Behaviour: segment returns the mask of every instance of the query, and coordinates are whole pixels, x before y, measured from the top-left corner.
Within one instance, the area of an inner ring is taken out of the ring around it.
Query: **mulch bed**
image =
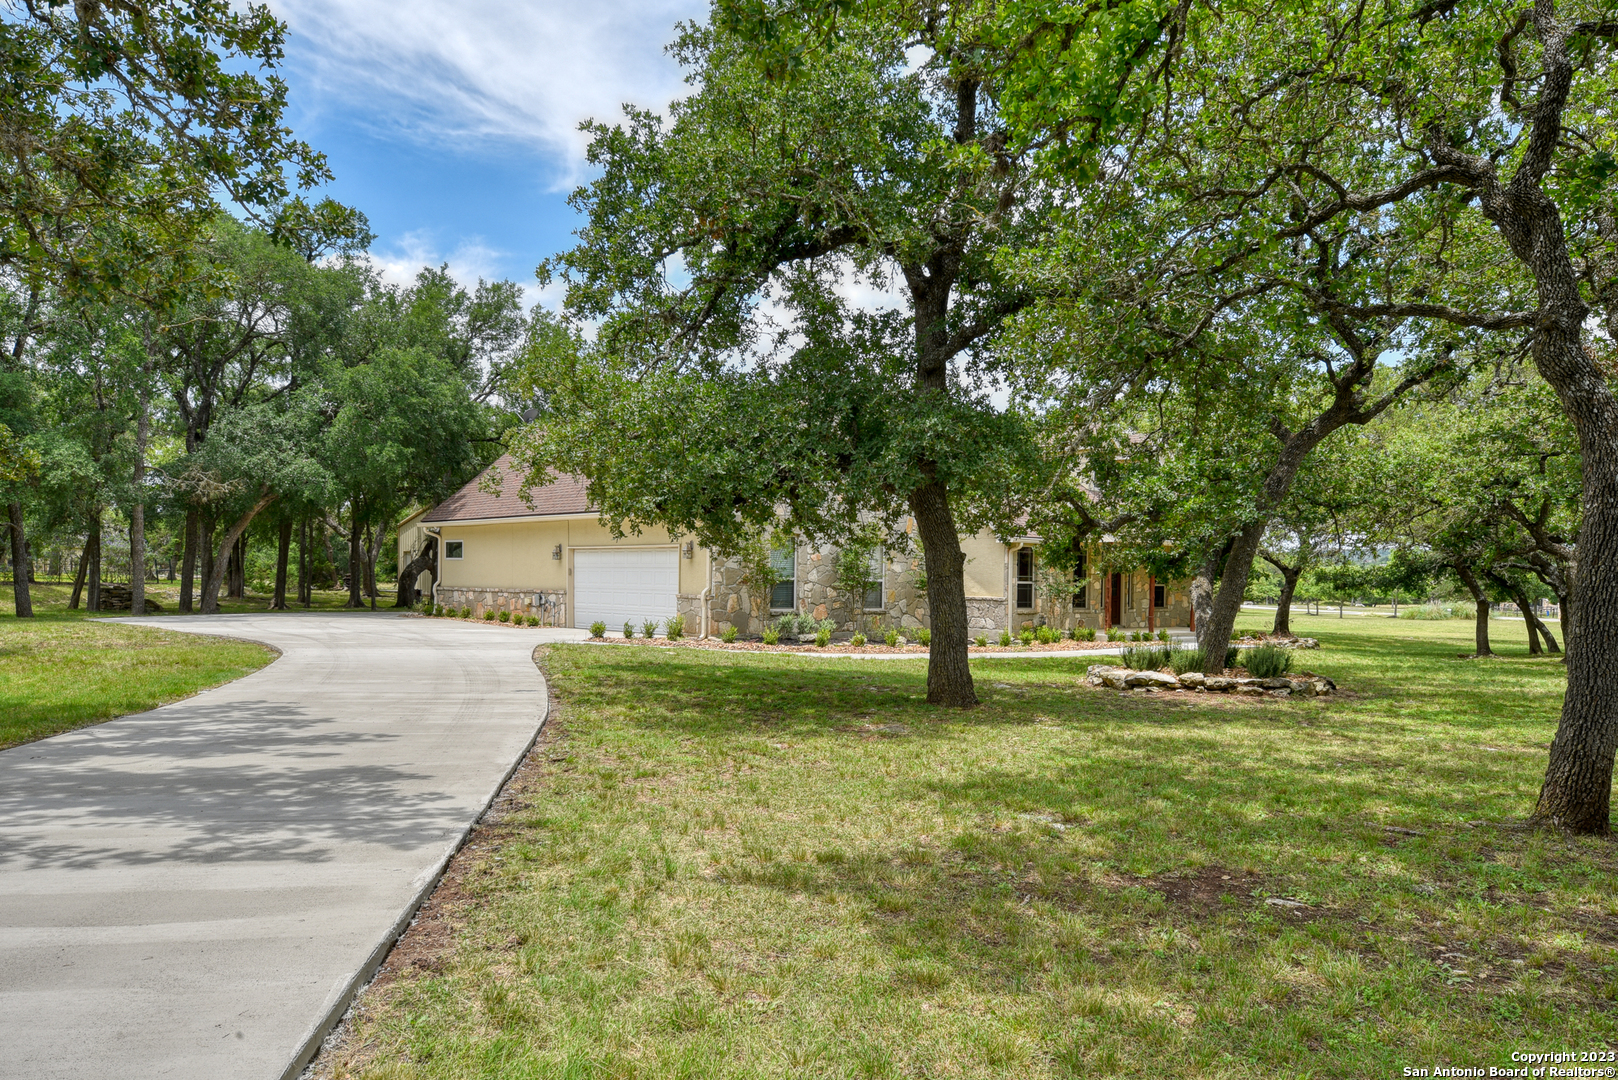
[[[609,638],[596,640],[600,644],[668,648],[690,648],[740,652],[842,654],[855,655],[898,654],[926,657],[929,649],[919,644],[889,646],[879,641],[872,641],[857,649],[846,642],[835,642],[825,647],[810,645],[767,645],[760,641],[740,641],[730,644],[714,639],[704,640],[684,638],[671,642],[663,638]],[[1023,645],[1018,641],[1009,646],[968,647],[969,654],[986,655],[1033,652],[1050,653],[1079,653],[1118,647],[1130,644],[1104,641],[1088,642],[1064,640],[1055,643]]]

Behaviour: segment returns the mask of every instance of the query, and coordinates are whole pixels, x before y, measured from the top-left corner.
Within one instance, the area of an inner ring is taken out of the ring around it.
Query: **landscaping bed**
[[[777,643],[770,645],[757,640],[740,640],[728,644],[716,638],[704,640],[693,638],[668,639],[638,637],[633,639],[615,638],[596,639],[599,644],[684,648],[747,653],[807,653],[863,655],[878,654],[903,654],[926,658],[929,648],[918,643],[889,646],[880,641],[869,641],[863,646],[856,647],[847,642],[834,641],[827,645]],[[1119,643],[1103,641],[1089,642],[1062,640],[1050,644],[1014,642],[1011,646],[968,646],[969,653],[976,655],[990,655],[1016,652],[1080,653],[1119,647]]]

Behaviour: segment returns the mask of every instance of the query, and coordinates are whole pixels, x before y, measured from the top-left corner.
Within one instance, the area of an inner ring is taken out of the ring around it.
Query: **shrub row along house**
[[[610,627],[682,615],[690,634],[719,634],[732,625],[743,636],[760,633],[766,621],[792,612],[835,621],[842,630],[891,626],[902,631],[931,626],[918,552],[874,551],[870,587],[857,601],[836,588],[835,551],[801,544],[771,554],[776,582],[765,597],[751,595],[739,563],[656,527],[616,539],[589,504],[585,479],[565,474],[523,493],[520,470],[507,455],[444,502],[406,517],[399,527],[400,566],[407,565],[432,537],[438,544],[438,579],[425,572],[415,587],[445,607],[470,608],[477,618],[489,609],[539,617],[546,625],[586,628],[598,620]],[[961,538],[970,624],[973,632],[991,635],[1035,626],[1146,629],[1187,626],[1191,616],[1186,582],[1156,582],[1146,573],[1051,572],[1038,563],[1038,536],[1000,538],[986,531]]]

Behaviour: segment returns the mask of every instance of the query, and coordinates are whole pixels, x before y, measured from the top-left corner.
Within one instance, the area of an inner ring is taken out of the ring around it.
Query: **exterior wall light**
[[[694,542],[689,540],[684,543],[683,552],[684,558],[688,560],[694,559]]]
[[[563,556],[563,545],[559,543],[554,546],[552,554],[553,560],[560,561]]]

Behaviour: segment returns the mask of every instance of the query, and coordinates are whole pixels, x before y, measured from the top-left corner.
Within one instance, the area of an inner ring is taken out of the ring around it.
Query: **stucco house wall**
[[[616,538],[587,505],[583,480],[567,476],[525,495],[517,490],[514,465],[505,457],[490,468],[503,478],[493,485],[483,476],[439,506],[407,517],[400,527],[400,562],[407,561],[432,530],[440,537],[437,603],[470,610],[478,617],[490,609],[537,616],[547,625],[569,625],[575,552],[595,548],[658,547],[679,552],[677,610],[685,617],[688,633],[708,632],[717,635],[732,627],[742,636],[753,636],[785,611],[769,608],[770,597],[751,595],[739,564],[657,527]],[[1036,569],[1033,606],[1018,608],[1015,578],[1017,551],[1037,546],[1037,537],[1023,537],[1007,542],[986,531],[961,538],[970,631],[985,636],[1043,625],[1064,629],[1105,626],[1104,597],[1111,580],[1092,573],[1083,607],[1075,608],[1071,575]],[[931,625],[918,539],[909,550],[884,550],[881,604],[866,609],[836,588],[835,550],[799,545],[793,551],[795,612],[834,621],[839,632],[880,633],[891,627],[907,633]],[[1188,591],[1182,581],[1165,588],[1165,606],[1153,609],[1153,582],[1144,572],[1120,575],[1120,626],[1127,629],[1186,625],[1189,619]],[[459,559],[447,555],[458,544]]]

